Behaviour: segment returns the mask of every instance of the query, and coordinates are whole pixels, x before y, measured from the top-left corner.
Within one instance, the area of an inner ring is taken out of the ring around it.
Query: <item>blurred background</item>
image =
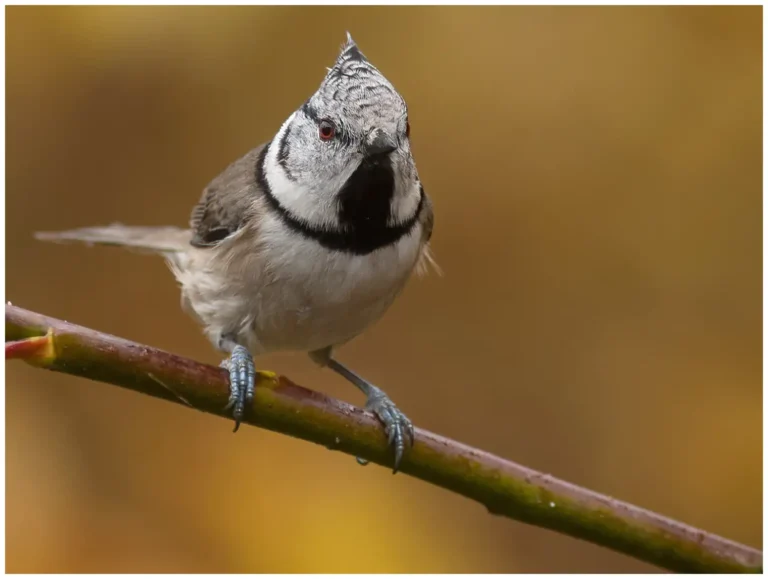
[[[340,351],[340,358],[384,388],[419,426],[755,547],[762,544],[761,235],[761,7],[476,7],[129,7],[11,7],[6,10],[7,298],[17,305],[215,364],[220,358],[180,306],[177,286],[161,259],[114,249],[37,243],[32,232],[111,223],[184,225],[203,187],[234,158],[271,137],[286,117],[316,89],[349,30],[370,59],[408,100],[415,159],[437,215],[432,247],[446,275],[414,280],[381,322]],[[590,544],[487,514],[482,506],[430,485],[288,437],[246,427],[235,437],[224,420],[120,389],[11,363],[6,382],[6,557],[8,572],[643,572],[655,568]],[[260,366],[352,403],[364,403],[358,391],[300,354],[262,358]]]

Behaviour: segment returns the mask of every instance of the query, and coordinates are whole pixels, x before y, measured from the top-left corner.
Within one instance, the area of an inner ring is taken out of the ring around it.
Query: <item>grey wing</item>
[[[189,222],[193,233],[190,243],[197,247],[212,247],[241,228],[253,210],[253,197],[261,193],[256,181],[256,165],[264,146],[262,144],[231,164],[206,187],[198,204],[193,208]]]

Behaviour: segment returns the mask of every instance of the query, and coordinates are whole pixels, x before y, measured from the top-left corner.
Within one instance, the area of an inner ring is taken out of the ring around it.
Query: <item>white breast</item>
[[[366,255],[353,255],[323,248],[315,241],[287,229],[277,216],[269,216],[261,224],[263,277],[253,301],[253,329],[256,339],[264,351],[293,350],[310,351],[345,342],[359,334],[383,314],[404,286],[420,255],[422,243],[420,226],[391,246],[385,247]]]

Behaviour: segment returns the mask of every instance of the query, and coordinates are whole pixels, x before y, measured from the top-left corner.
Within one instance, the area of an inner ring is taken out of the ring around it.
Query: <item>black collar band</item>
[[[389,210],[385,214],[379,210],[378,203],[374,215],[366,213],[366,207],[359,206],[343,208],[342,228],[337,229],[316,226],[297,216],[283,206],[273,194],[265,176],[265,161],[271,142],[264,146],[258,159],[255,171],[256,181],[264,193],[270,209],[274,211],[288,227],[307,238],[315,240],[322,246],[328,249],[356,255],[366,255],[376,250],[393,244],[412,231],[416,224],[422,207],[424,196],[423,188],[420,187],[420,196],[418,205],[413,215],[404,222],[395,226],[387,225]],[[381,191],[360,191],[360,195],[355,196],[363,203]],[[384,197],[388,206],[394,180],[389,183],[390,192]],[[378,183],[387,179],[378,174],[374,181]],[[359,179],[364,184],[370,187],[370,179]],[[391,167],[384,168],[391,173]]]

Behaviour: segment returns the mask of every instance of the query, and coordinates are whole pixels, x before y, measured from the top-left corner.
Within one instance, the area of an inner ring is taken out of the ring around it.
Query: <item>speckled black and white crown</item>
[[[365,125],[384,115],[390,116],[394,110],[405,114],[407,108],[404,100],[391,84],[374,65],[370,63],[348,32],[347,38],[336,61],[327,74],[318,90],[310,99],[310,105],[320,110],[331,108],[342,111],[342,117],[354,117]]]

